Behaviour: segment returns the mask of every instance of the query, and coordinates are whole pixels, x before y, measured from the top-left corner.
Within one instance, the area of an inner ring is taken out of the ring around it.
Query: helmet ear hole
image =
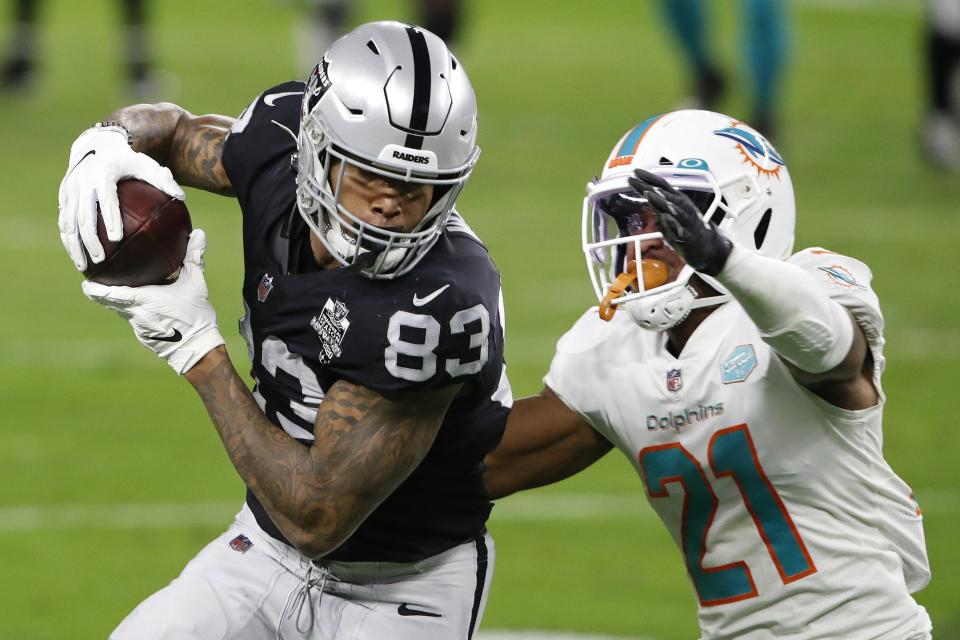
[[[772,209],[768,208],[764,213],[754,231],[754,240],[756,249],[760,249],[766,237],[772,215]]]

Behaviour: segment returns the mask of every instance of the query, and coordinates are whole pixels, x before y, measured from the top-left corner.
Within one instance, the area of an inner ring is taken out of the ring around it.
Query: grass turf
[[[187,386],[141,348],[118,320],[82,298],[78,277],[61,251],[56,232],[56,192],[71,140],[87,125],[124,103],[119,30],[112,5],[59,1],[46,6],[41,75],[31,95],[0,99],[1,178],[0,263],[4,277],[0,337],[0,509],[37,505],[53,512],[93,505],[169,503],[240,504],[242,489],[202,408]],[[928,169],[918,157],[915,130],[921,111],[920,12],[907,3],[808,2],[795,3],[794,51],[784,99],[781,151],[789,163],[798,197],[798,247],[815,244],[860,257],[871,265],[888,323],[886,450],[889,461],[916,490],[924,509],[934,581],[918,598],[933,615],[938,637],[960,635],[960,587],[953,571],[960,563],[955,533],[960,527],[960,486],[954,460],[960,444],[951,409],[960,351],[957,299],[952,290],[960,181]],[[585,181],[596,172],[619,135],[648,115],[671,108],[685,92],[684,71],[651,3],[557,1],[547,4],[494,1],[472,3],[464,40],[457,49],[478,90],[483,157],[459,207],[486,241],[502,271],[508,315],[507,355],[516,394],[537,392],[556,339],[593,300],[579,249],[579,209]],[[696,637],[693,596],[674,546],[644,503],[641,483],[616,452],[581,476],[541,492],[561,503],[573,495],[636,497],[635,511],[581,518],[569,511],[534,520],[510,516],[506,501],[491,520],[499,560],[483,628],[560,629],[674,640]],[[222,520],[181,526],[62,520],[0,524],[0,638],[103,638],[124,614],[178,573],[183,564],[227,524],[228,508]],[[164,96],[196,112],[238,113],[260,89],[295,76],[289,26],[299,15],[291,4],[243,0],[223,5],[169,0],[154,5],[154,38],[159,66],[170,74]],[[231,200],[191,191],[187,197],[195,223],[209,232],[208,282],[233,355],[242,365],[245,351],[231,328],[240,311],[239,213]],[[718,51],[732,74],[733,93],[724,110],[739,116],[747,105],[736,2],[716,3]],[[363,4],[356,19],[411,17],[408,5],[397,0]]]

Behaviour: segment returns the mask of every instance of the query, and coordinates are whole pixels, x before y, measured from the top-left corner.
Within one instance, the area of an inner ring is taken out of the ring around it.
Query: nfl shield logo
[[[666,389],[671,392],[676,392],[680,390],[682,386],[682,373],[680,369],[671,369],[666,374]]]
[[[231,540],[229,544],[232,549],[240,553],[244,553],[252,547],[253,545],[252,541],[244,535],[241,534]]]
[[[264,274],[258,286],[257,297],[259,302],[264,302],[273,287],[273,278],[268,274]]]

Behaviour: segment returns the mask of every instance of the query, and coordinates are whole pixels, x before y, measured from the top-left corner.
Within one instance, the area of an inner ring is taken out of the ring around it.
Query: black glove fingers
[[[663,211],[669,211],[669,204],[660,191],[654,188],[648,188],[642,194],[647,200],[653,209]]]
[[[645,194],[656,216],[657,222],[657,226],[671,244],[683,244],[687,235],[686,231],[677,217],[678,212],[676,206],[664,197],[664,195],[658,190],[650,190]]]
[[[661,176],[642,169],[635,169],[634,174],[639,180],[648,184],[649,186],[671,191],[673,190],[669,183]]]
[[[699,210],[693,203],[687,195],[677,191],[671,191],[662,194],[677,210],[677,217],[686,225],[692,225],[696,223],[704,223]]]
[[[656,192],[665,200],[673,204],[678,210],[682,210],[685,215],[693,214],[699,216],[699,211],[689,198],[683,193],[674,188],[660,176],[640,169],[635,169],[635,173],[638,177],[628,178],[628,184],[646,198],[649,192]]]
[[[628,177],[628,184],[635,190],[642,195],[648,190],[653,189],[651,185],[644,181],[634,177]]]
[[[661,231],[669,244],[675,249],[682,249],[687,243],[687,238],[684,229],[674,222],[667,222],[665,221],[661,228]]]
[[[732,249],[732,244],[713,222],[706,223],[699,209],[685,193],[672,187],[663,177],[637,168],[628,179],[628,184],[647,200],[656,218],[657,226],[669,244],[696,270],[713,276],[721,271]]]

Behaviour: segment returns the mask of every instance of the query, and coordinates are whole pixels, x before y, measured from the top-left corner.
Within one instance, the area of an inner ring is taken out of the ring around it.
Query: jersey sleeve
[[[596,392],[596,385],[603,385],[607,368],[603,366],[604,354],[610,343],[605,330],[624,318],[615,316],[611,324],[601,324],[596,307],[586,311],[568,331],[557,342],[555,353],[543,382],[562,400],[567,407],[582,417],[599,433],[612,443],[618,444],[619,440],[600,399],[605,395]]]
[[[871,287],[872,273],[868,266],[859,260],[817,247],[805,249],[793,255],[789,260],[809,273],[823,289],[829,297],[848,309],[863,332],[874,359],[874,384],[880,389],[880,377],[886,364],[883,352],[885,341],[883,333],[884,323],[878,297]]]
[[[299,129],[299,108],[303,91],[303,82],[287,82],[267,90],[255,98],[239,116],[229,132],[224,145],[222,160],[226,172],[242,206],[249,200],[258,178],[285,156],[289,156],[296,148],[295,136]],[[291,131],[293,136],[283,128]]]
[[[789,261],[809,272],[831,298],[849,310],[863,331],[871,347],[882,346],[884,322],[877,295],[871,288],[872,273],[868,266],[859,260],[820,248],[808,248],[792,256]]]

